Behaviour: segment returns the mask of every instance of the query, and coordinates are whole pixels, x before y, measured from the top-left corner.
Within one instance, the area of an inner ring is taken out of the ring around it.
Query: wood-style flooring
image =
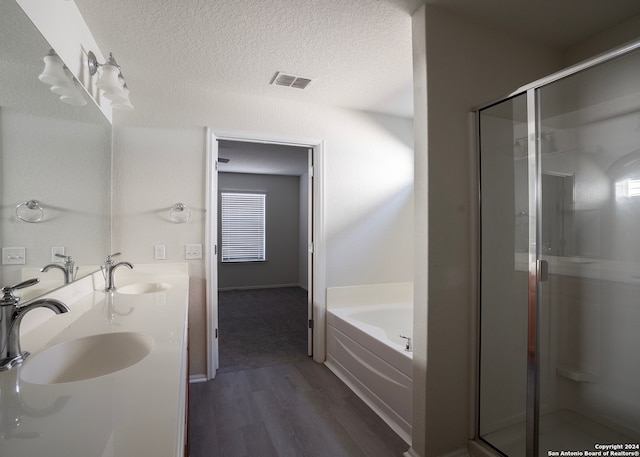
[[[306,356],[306,292],[297,288],[220,292],[220,369],[214,380],[190,385],[190,457],[400,457],[410,447],[325,366]]]
[[[222,373],[213,380],[191,385],[190,400],[190,457],[400,457],[410,447],[325,366],[310,360],[232,372]]]

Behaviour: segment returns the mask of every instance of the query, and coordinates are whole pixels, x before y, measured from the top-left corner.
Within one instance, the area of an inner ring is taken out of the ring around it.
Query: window
[[[265,194],[247,193],[235,193],[221,192],[221,225],[222,247],[222,262],[242,262],[265,261]]]
[[[624,179],[626,180],[619,181],[615,183],[615,191],[616,199],[625,198],[635,197],[640,196],[640,179]]]

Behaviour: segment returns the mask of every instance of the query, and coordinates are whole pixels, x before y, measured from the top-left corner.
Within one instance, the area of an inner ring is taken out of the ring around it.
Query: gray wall
[[[232,191],[257,191],[266,193],[266,261],[245,263],[219,263],[219,289],[258,287],[263,286],[299,285],[299,251],[300,219],[300,179],[296,176],[288,176],[230,173],[219,173],[219,192]]]

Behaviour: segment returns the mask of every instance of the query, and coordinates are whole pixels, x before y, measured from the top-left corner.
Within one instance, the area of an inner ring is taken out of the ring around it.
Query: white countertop
[[[172,287],[162,292],[131,295],[103,292],[102,274],[98,273],[46,295],[63,301],[72,311],[57,316],[47,309],[30,311],[25,317],[21,334],[21,347],[32,354],[22,365],[0,374],[0,456],[5,457],[129,457],[169,457],[182,456],[184,443],[185,395],[187,377],[186,332],[189,281],[186,264],[172,264],[159,266],[155,265],[136,265],[134,270],[119,268],[114,275],[117,288],[134,283],[167,283]],[[141,332],[153,337],[153,349],[144,359],[130,367],[107,375],[81,381],[55,384],[32,384],[22,379],[20,373],[40,351],[63,342],[91,335],[116,332]]]

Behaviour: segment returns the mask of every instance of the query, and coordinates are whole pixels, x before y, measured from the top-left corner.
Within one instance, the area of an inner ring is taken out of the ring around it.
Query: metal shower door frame
[[[472,109],[476,114],[476,134],[480,133],[480,111],[517,96],[526,94],[527,110],[527,163],[529,226],[528,239],[529,244],[528,255],[527,327],[527,372],[525,424],[526,434],[526,457],[538,457],[539,437],[540,363],[539,321],[541,283],[547,280],[547,264],[541,257],[542,205],[542,175],[540,147],[540,117],[539,92],[543,87],[640,49],[640,39],[592,58],[521,87],[506,97]],[[479,437],[479,401],[480,391],[476,384],[476,437]],[[478,243],[478,275],[481,275],[480,267],[482,258],[481,243]],[[480,364],[479,349],[476,353],[476,376],[479,381]],[[481,308],[480,281],[478,281],[477,304]],[[476,169],[478,184],[480,184],[480,166]],[[481,335],[478,330],[476,345],[480,346]],[[480,141],[476,141],[478,158],[480,153]],[[477,229],[481,233],[480,218]],[[478,207],[482,207],[481,196]]]

